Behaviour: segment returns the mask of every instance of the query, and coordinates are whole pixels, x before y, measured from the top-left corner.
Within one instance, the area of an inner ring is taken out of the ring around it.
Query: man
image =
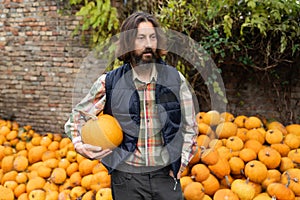
[[[173,67],[167,65],[161,58],[166,52],[163,48],[165,44],[165,40],[158,23],[152,15],[142,12],[137,12],[128,17],[122,24],[118,47],[118,58],[123,61],[124,65],[99,77],[92,87],[89,93],[74,109],[65,127],[66,134],[71,138],[77,152],[91,159],[99,159],[108,169],[112,179],[111,186],[114,200],[135,200],[142,199],[157,200],[182,199],[182,193],[179,181],[181,174],[194,154],[196,146],[197,126],[195,120],[195,114],[192,95],[182,74]],[[119,121],[124,135],[122,144],[114,150],[104,150],[100,147],[83,144],[80,134],[80,128],[85,124],[84,113],[89,113],[93,115],[97,115],[102,112],[113,116]]]

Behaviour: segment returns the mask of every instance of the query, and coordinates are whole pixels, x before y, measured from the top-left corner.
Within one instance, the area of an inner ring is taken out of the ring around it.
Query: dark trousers
[[[117,170],[114,170],[111,175],[111,184],[113,196],[113,200],[176,200],[183,200],[183,197],[181,188],[180,181],[175,179],[169,175],[169,168],[164,168],[153,172],[139,173],[130,173]]]

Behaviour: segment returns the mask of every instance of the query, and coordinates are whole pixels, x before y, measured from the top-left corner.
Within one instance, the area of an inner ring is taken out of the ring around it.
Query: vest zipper
[[[144,115],[145,131],[145,158],[146,166],[150,165],[149,164],[148,155],[148,140],[147,142],[148,134],[148,129],[147,118],[146,99],[146,94],[147,84],[144,90],[144,98],[143,102],[144,106],[143,105],[144,109]]]

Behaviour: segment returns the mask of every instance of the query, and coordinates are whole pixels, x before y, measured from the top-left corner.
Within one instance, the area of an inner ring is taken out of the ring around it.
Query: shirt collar
[[[157,79],[157,71],[156,66],[154,63],[153,66],[150,76],[149,83],[152,81],[156,81]],[[140,80],[138,76],[138,75],[134,69],[134,67],[132,67],[132,75],[133,81],[139,80],[137,81],[144,82]]]

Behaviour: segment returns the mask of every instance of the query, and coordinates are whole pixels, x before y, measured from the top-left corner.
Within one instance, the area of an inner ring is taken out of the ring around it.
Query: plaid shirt
[[[138,91],[140,99],[141,112],[140,115],[141,121],[138,144],[137,143],[137,148],[134,153],[128,159],[126,163],[137,166],[156,166],[165,165],[168,161],[168,153],[163,146],[163,142],[160,130],[161,130],[161,125],[156,111],[155,100],[155,82],[157,74],[157,70],[152,70],[150,81],[148,83],[141,81],[133,70],[133,80]],[[106,96],[105,95],[105,73],[99,77],[83,100],[78,104],[74,108],[67,123],[65,125],[65,133],[71,138],[74,145],[82,144],[80,133],[81,128],[86,119],[82,118],[82,115],[92,115],[96,116],[103,110],[105,103]],[[181,163],[182,162],[181,171],[185,168],[193,156],[197,147],[196,143],[196,139],[198,131],[197,125],[195,119],[195,112],[191,93],[183,75],[179,72],[181,80],[180,93],[181,103],[181,110],[183,118],[182,131],[184,138]]]

